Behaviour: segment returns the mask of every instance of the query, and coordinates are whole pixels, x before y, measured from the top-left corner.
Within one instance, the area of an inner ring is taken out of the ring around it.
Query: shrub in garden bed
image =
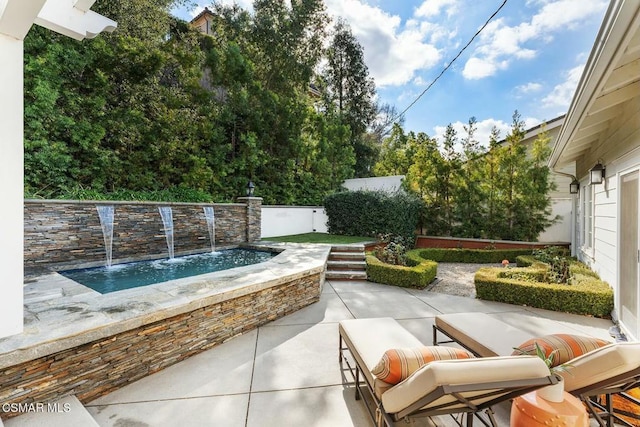
[[[515,262],[518,256],[527,255],[532,255],[532,249],[489,249],[459,249],[437,248],[427,248],[425,249],[415,249],[413,252],[417,251],[420,257],[424,259],[429,259],[438,262],[475,263],[500,263],[506,259],[511,262]]]
[[[407,253],[407,266],[388,264],[381,261],[373,255],[366,255],[368,281],[403,287],[416,288],[424,288],[435,279],[437,271],[437,263],[433,261],[419,258],[414,254],[410,255]]]
[[[597,275],[586,267],[573,262],[570,267],[570,278],[568,284],[540,282],[541,275],[544,271],[538,264],[531,267],[506,269],[502,268],[482,268],[475,274],[475,284],[477,297],[481,299],[534,307],[556,311],[601,317],[609,316],[613,308],[613,291],[607,283],[600,280]]]

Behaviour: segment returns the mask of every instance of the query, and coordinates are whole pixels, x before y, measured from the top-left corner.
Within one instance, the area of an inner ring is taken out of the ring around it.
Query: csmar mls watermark
[[[5,403],[0,406],[1,410],[6,413],[65,413],[71,411],[71,403],[64,403],[56,402],[50,403],[34,402],[32,403]]]

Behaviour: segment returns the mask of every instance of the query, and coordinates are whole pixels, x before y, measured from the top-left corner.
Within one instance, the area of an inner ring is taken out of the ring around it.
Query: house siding
[[[578,254],[579,259],[586,263],[612,286],[617,296],[620,292],[618,280],[619,260],[619,233],[624,231],[619,229],[619,182],[620,176],[635,169],[640,169],[640,104],[635,102],[627,105],[633,107],[620,116],[610,127],[607,135],[600,139],[601,143],[593,146],[588,156],[585,156],[583,161],[578,163],[577,168],[584,181],[588,181],[589,169],[600,160],[606,167],[606,176],[604,185],[594,185],[594,245],[592,254],[580,250]],[[616,312],[621,305],[616,299]]]

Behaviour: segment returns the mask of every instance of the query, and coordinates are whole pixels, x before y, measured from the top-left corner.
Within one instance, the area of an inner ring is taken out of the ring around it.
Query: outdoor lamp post
[[[570,183],[570,194],[578,194],[580,185],[576,178]]]
[[[593,184],[600,184],[603,182],[605,175],[605,168],[599,160],[598,162],[590,171],[590,183]]]
[[[248,197],[252,197],[254,193],[255,185],[252,181],[249,181],[247,185],[246,192],[246,193]]]

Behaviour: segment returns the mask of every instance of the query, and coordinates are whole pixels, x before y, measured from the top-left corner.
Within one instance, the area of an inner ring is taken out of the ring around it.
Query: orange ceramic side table
[[[578,399],[564,391],[564,400],[561,402],[556,402],[544,399],[540,397],[537,391],[534,391],[515,398],[512,404],[510,422],[510,427],[535,427],[539,426],[550,427],[588,427],[589,423],[588,415],[582,403]]]

